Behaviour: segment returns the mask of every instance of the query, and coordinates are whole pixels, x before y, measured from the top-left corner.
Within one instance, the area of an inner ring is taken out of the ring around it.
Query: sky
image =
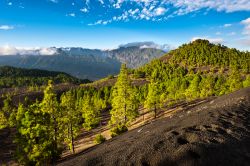
[[[250,0],[0,0],[0,50],[12,47],[20,49],[26,48],[51,47],[77,47],[90,48],[111,49],[123,44],[134,42],[152,41],[159,44],[167,44],[173,47],[177,47],[183,44],[199,38],[207,39],[214,43],[220,43],[224,45],[242,50],[250,50]]]

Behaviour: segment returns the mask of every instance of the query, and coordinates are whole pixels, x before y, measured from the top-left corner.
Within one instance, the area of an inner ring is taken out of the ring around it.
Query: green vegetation
[[[149,110],[153,109],[154,113],[154,118],[156,118],[157,114],[157,110],[159,109],[160,103],[160,95],[159,97],[160,92],[158,90],[158,83],[153,81],[151,81],[151,83],[149,85],[147,98],[145,102],[145,107]]]
[[[231,49],[221,45],[217,45],[209,43],[209,41],[199,39],[189,44],[185,44],[180,47],[179,48],[168,53],[168,55],[171,55],[170,63],[179,64],[183,66],[199,67],[204,66],[222,67],[225,68],[238,69],[245,73],[249,73],[250,71],[250,58],[249,60],[250,53],[248,52],[241,52],[235,49]]]
[[[125,126],[127,127],[131,121],[133,121],[138,114],[137,110],[138,106],[136,102],[135,90],[134,89],[131,84],[126,66],[124,63],[121,67],[121,70],[116,83],[112,92],[112,110],[110,111],[111,117],[110,124],[113,128],[117,129],[117,131],[122,131],[118,129],[123,127]],[[116,131],[114,129],[113,132]]]
[[[12,127],[16,124],[15,123],[16,110],[12,104],[12,100],[10,96],[7,96],[5,100],[4,98],[3,105],[3,106],[1,110],[0,111],[0,129],[1,129],[8,127]]]
[[[186,100],[190,100],[212,96],[216,96],[226,94],[232,92],[241,88],[249,86],[249,78],[250,56],[250,52],[241,52],[235,49],[230,49],[224,46],[211,44],[205,40],[198,40],[188,44],[186,44],[162,57],[161,60],[155,60],[148,64],[134,71],[134,73],[140,73],[140,75],[145,75],[145,77],[158,83],[156,90],[158,88],[161,103],[172,103],[173,101]],[[148,100],[155,95],[149,94]],[[145,103],[145,107],[149,104]]]
[[[109,112],[111,116],[109,123],[111,131],[111,136],[114,137],[127,131],[134,120],[139,114],[138,108],[144,106],[149,111],[154,112],[155,119],[159,109],[177,102],[222,95],[250,86],[250,79],[249,64],[250,54],[247,52],[241,52],[234,49],[230,49],[223,46],[211,44],[204,40],[198,40],[173,51],[163,57],[135,70],[131,70],[127,69],[126,65],[122,65],[114,87],[107,83],[103,86],[98,86],[106,81],[114,81],[116,77],[109,78],[101,80],[98,84],[91,84],[60,94],[55,94],[51,80],[44,91],[44,97],[41,101],[20,103],[18,109],[13,106],[11,101],[11,97],[7,96],[4,101],[0,113],[0,129],[8,127],[16,127],[17,130],[15,142],[17,146],[17,158],[20,163],[26,165],[47,165],[52,164],[61,154],[63,148],[67,147],[75,153],[74,141],[83,129],[88,131],[102,125],[101,120],[102,114]],[[136,78],[150,80],[150,83],[136,86],[131,81]],[[94,139],[97,144],[104,142],[105,138],[100,134]]]
[[[74,142],[74,138],[78,135],[80,128],[79,124],[81,120],[80,112],[78,107],[77,106],[77,101],[76,101],[74,93],[72,91],[68,91],[61,96],[61,102],[60,104],[62,112],[62,117],[61,122],[64,126],[63,128],[67,130],[64,130],[64,135],[66,135],[65,141],[69,146],[73,153],[75,153]]]
[[[32,69],[28,69],[16,68],[8,66],[2,66],[4,67],[0,67],[0,88],[8,88],[29,86],[33,88],[38,87],[36,86],[46,85],[46,83],[50,80],[57,84],[62,83],[71,83],[78,84],[91,82],[88,80],[81,80],[71,76],[68,74],[60,72],[48,71],[44,70]]]
[[[37,101],[32,104],[20,104],[19,106],[14,120],[16,125],[17,131],[15,142],[17,146],[17,158],[20,163],[26,165],[49,165],[57,160],[66,144],[75,154],[74,140],[80,132],[82,124],[87,131],[98,126],[100,119],[100,111],[108,104],[110,93],[110,88],[107,87],[99,90],[93,88],[87,89],[78,89],[69,91],[62,94],[60,100],[53,90],[53,86],[51,81],[49,81],[48,85],[44,91],[44,96],[41,102]],[[6,122],[6,115],[2,115],[1,124]],[[104,142],[104,138],[98,137],[98,143]],[[2,110],[7,110],[9,104],[6,103]],[[8,126],[1,126],[2,128]],[[8,101],[7,98],[5,103]]]
[[[128,130],[127,126],[123,125],[119,125],[111,129],[111,137],[114,137],[119,135],[123,133],[128,131]]]
[[[6,128],[7,126],[8,121],[7,120],[6,116],[5,116],[3,111],[1,111],[0,114],[0,129]]]
[[[81,106],[82,116],[84,120],[84,122],[83,127],[87,130],[89,130],[95,127],[99,124],[100,120],[100,109],[97,104],[96,106],[94,102],[88,95],[81,100],[82,101]]]
[[[94,140],[94,141],[96,144],[100,144],[106,141],[106,139],[103,135],[99,134],[98,135],[97,134]]]

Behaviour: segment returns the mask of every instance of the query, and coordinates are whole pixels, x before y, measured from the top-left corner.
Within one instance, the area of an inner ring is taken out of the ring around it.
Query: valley
[[[38,69],[54,71],[60,72],[64,72],[81,79],[88,79],[94,81],[108,76],[109,75],[114,75],[118,74],[120,69],[121,63],[127,64],[129,68],[135,68],[143,65],[155,58],[162,56],[166,52],[162,50],[156,48],[152,48],[149,46],[155,43],[141,43],[130,43],[129,48],[125,45],[113,50],[87,49],[78,47],[64,48],[50,48],[54,50],[54,54],[50,55],[39,55],[39,50],[31,52],[25,52],[19,55],[5,55],[0,56],[0,66],[9,66],[32,69]],[[144,46],[145,48],[141,47]]]

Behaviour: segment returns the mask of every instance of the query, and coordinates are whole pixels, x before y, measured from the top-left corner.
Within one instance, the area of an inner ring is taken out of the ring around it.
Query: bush
[[[121,126],[116,127],[111,130],[111,137],[114,137],[123,133],[129,130],[128,129],[125,125],[123,125]]]
[[[134,78],[138,78],[137,79],[141,78],[145,78],[145,72],[137,70],[136,70],[134,74]]]
[[[112,75],[108,75],[108,79],[111,79],[116,78]]]
[[[106,141],[106,138],[100,134],[98,134],[98,136],[97,134],[94,140],[94,141],[96,144],[100,144]]]

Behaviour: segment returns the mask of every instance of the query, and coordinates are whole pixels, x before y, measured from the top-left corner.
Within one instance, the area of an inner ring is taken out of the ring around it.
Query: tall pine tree
[[[60,135],[62,128],[60,125],[60,120],[61,116],[62,116],[59,108],[59,104],[57,101],[57,97],[55,93],[53,92],[53,88],[52,81],[50,81],[49,80],[48,85],[44,91],[44,97],[40,105],[41,109],[42,112],[47,113],[50,115],[50,122],[49,127],[47,132],[49,132],[53,138],[53,143],[55,151],[56,152],[58,151],[59,153],[59,149],[58,145],[61,141],[63,139],[63,135]],[[58,154],[53,154],[55,158]]]
[[[82,116],[84,120],[83,127],[87,130],[89,130],[95,127],[99,124],[100,120],[100,107],[99,109],[98,105],[94,105],[93,98],[92,99],[90,95],[85,95],[83,99],[81,99],[81,106]]]
[[[69,91],[67,92],[61,96],[61,102],[60,104],[62,113],[61,122],[64,127],[66,130],[63,131],[67,137],[66,136],[66,141],[69,145],[73,153],[75,153],[74,143],[74,139],[77,135],[80,129],[79,124],[81,119],[80,112],[77,108],[76,101],[75,97],[72,91]]]
[[[129,76],[128,71],[125,64],[122,64],[119,76],[118,77],[112,93],[112,109],[110,113],[111,115],[110,125],[114,128],[118,128],[127,127],[132,120],[138,115],[138,111],[137,109],[138,107],[136,103],[135,97],[135,93],[130,80]]]
[[[160,106],[160,96],[159,87],[158,83],[152,80],[148,87],[148,94],[146,100],[144,104],[145,108],[147,108],[149,110],[153,110],[154,112],[154,118],[156,118],[157,114],[157,110]]]

